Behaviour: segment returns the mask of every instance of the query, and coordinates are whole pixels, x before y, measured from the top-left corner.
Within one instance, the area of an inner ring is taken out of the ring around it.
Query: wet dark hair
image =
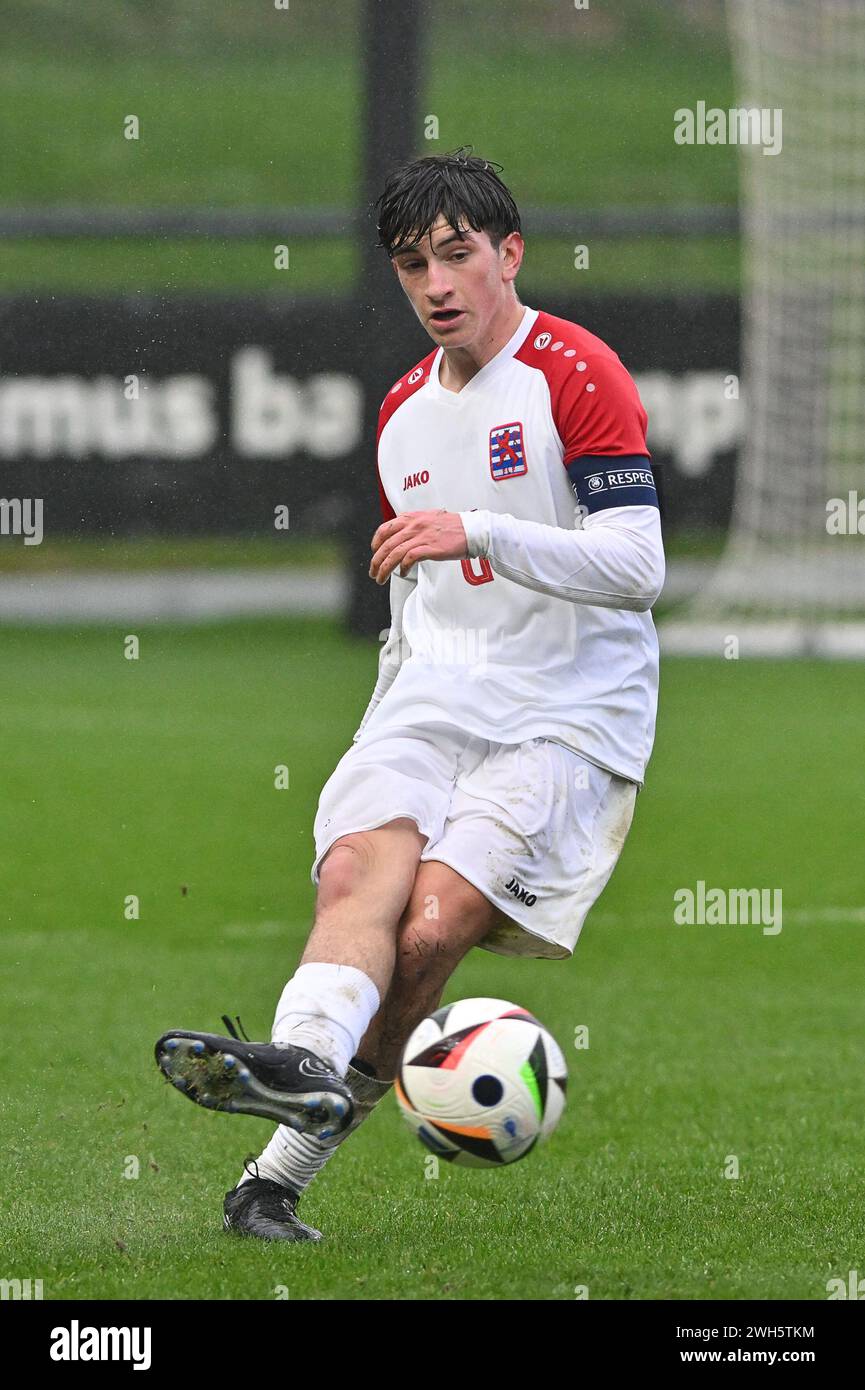
[[[421,157],[398,168],[388,178],[384,191],[375,204],[379,211],[377,227],[379,242],[391,258],[401,249],[423,239],[439,216],[443,215],[453,230],[463,236],[468,227],[488,234],[495,250],[510,232],[521,232],[520,215],[513,197],[496,172],[501,166],[471,154],[472,146],[463,146],[451,153]]]

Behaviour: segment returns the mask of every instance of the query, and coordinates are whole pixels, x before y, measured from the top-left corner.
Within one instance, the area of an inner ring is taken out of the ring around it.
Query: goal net
[[[741,392],[746,427],[737,474],[733,516],[725,552],[706,585],[665,633],[668,647],[716,650],[727,633],[741,636],[741,652],[865,657],[865,0],[727,0],[739,106],[781,113],[781,149],[774,154],[746,144],[739,150],[744,264],[743,341]]]

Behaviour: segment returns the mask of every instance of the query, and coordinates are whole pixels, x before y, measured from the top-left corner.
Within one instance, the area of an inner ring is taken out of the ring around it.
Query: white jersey
[[[641,540],[635,521],[654,527],[651,545],[660,549],[657,501],[645,439],[646,417],[632,380],[614,352],[598,338],[571,322],[528,308],[512,338],[457,394],[438,381],[443,349],[436,349],[394,385],[381,407],[377,449],[383,515],[442,508],[463,513],[472,559],[417,562],[401,613],[403,641],[398,672],[364,724],[405,728],[437,721],[504,745],[543,737],[569,747],[600,767],[641,783],[655,734],[659,649],[648,603],[605,581],[575,547],[586,546],[606,561],[623,538]],[[561,567],[565,557],[565,583],[547,583],[539,556],[549,548]]]

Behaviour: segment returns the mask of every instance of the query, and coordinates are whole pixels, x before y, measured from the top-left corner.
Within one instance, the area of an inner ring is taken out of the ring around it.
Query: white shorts
[[[346,752],[322,790],[314,826],[316,853],[311,879],[317,886],[320,861],[335,840],[349,833],[373,829],[402,816],[414,820],[427,841],[420,860],[447,863],[509,917],[507,923],[493,928],[481,945],[498,954],[556,958],[572,955],[585,918],[609,879],[631,825],[637,785],[602,769],[562,745],[540,738],[520,744],[499,744],[469,735],[443,723],[423,726],[369,730]]]

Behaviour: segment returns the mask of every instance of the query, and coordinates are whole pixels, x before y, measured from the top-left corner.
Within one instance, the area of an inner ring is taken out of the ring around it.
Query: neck
[[[525,313],[525,306],[514,299],[503,306],[490,322],[479,339],[468,346],[443,350],[443,356],[439,369],[439,382],[445,389],[458,392],[503,348],[516,331]]]

